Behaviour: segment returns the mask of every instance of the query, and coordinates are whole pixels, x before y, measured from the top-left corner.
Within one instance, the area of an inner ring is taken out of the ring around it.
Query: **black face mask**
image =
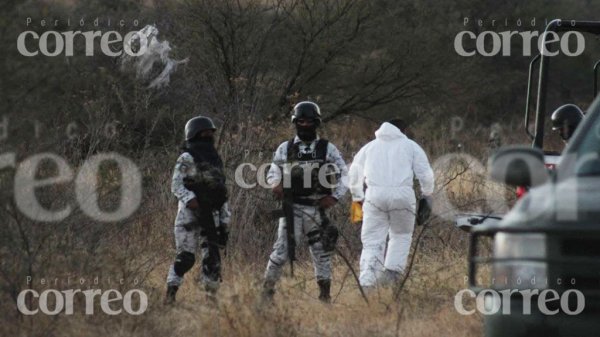
[[[557,130],[560,136],[563,140],[564,142],[568,142],[569,140],[572,136],[575,130],[576,126],[573,126],[566,124]]]
[[[200,137],[200,136],[196,138],[196,141],[201,143],[214,144],[215,142],[214,136],[208,136]]]
[[[315,140],[317,135],[316,129],[316,125],[314,125],[307,127],[301,127],[296,124],[297,135],[299,139],[305,142],[309,142]]]
[[[206,162],[212,166],[218,168],[223,169],[223,164],[219,155],[214,145],[214,137],[210,136],[211,137],[197,137],[192,140],[186,142],[183,147],[183,150],[190,153],[193,157],[196,163]]]

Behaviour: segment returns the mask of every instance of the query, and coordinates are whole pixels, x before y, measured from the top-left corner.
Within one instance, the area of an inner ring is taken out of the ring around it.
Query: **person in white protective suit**
[[[404,134],[406,124],[401,120],[397,119],[382,124],[375,133],[376,139],[365,145],[354,157],[349,174],[351,184],[350,189],[354,200],[363,204],[363,221],[361,239],[363,246],[360,262],[360,284],[365,287],[369,287],[399,279],[406,266],[412,239],[416,209],[416,199],[413,187],[413,178],[415,174],[421,186],[423,196],[429,198],[434,188],[434,176],[426,154],[422,148]],[[386,239],[389,233],[389,241],[386,253]]]

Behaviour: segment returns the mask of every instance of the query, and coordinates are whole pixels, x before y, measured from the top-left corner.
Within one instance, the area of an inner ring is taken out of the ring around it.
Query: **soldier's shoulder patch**
[[[190,164],[193,164],[194,162],[194,157],[192,157],[192,155],[187,152],[185,152],[181,154],[177,160],[179,162]]]
[[[185,153],[181,154],[177,161],[176,168],[178,171],[184,174],[188,174],[194,164],[194,162],[193,158],[189,153],[185,152]]]

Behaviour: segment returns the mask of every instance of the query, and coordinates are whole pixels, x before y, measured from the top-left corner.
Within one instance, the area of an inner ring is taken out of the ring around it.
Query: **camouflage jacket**
[[[192,156],[189,153],[185,152],[178,157],[175,167],[172,179],[171,188],[172,192],[178,200],[178,210],[175,222],[175,226],[181,226],[198,221],[193,212],[186,206],[189,201],[196,198],[200,204],[204,198],[201,196],[196,197],[195,193],[186,187],[186,182],[193,180],[197,180],[203,177],[204,172],[198,172],[197,167]],[[228,204],[226,201],[219,211],[214,212],[216,223],[223,223],[228,224],[230,221],[230,213]]]

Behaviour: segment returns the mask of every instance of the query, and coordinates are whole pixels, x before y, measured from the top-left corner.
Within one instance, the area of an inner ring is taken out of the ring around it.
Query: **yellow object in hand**
[[[351,205],[350,219],[352,223],[357,223],[362,221],[363,219],[362,204],[359,202],[354,201]]]

